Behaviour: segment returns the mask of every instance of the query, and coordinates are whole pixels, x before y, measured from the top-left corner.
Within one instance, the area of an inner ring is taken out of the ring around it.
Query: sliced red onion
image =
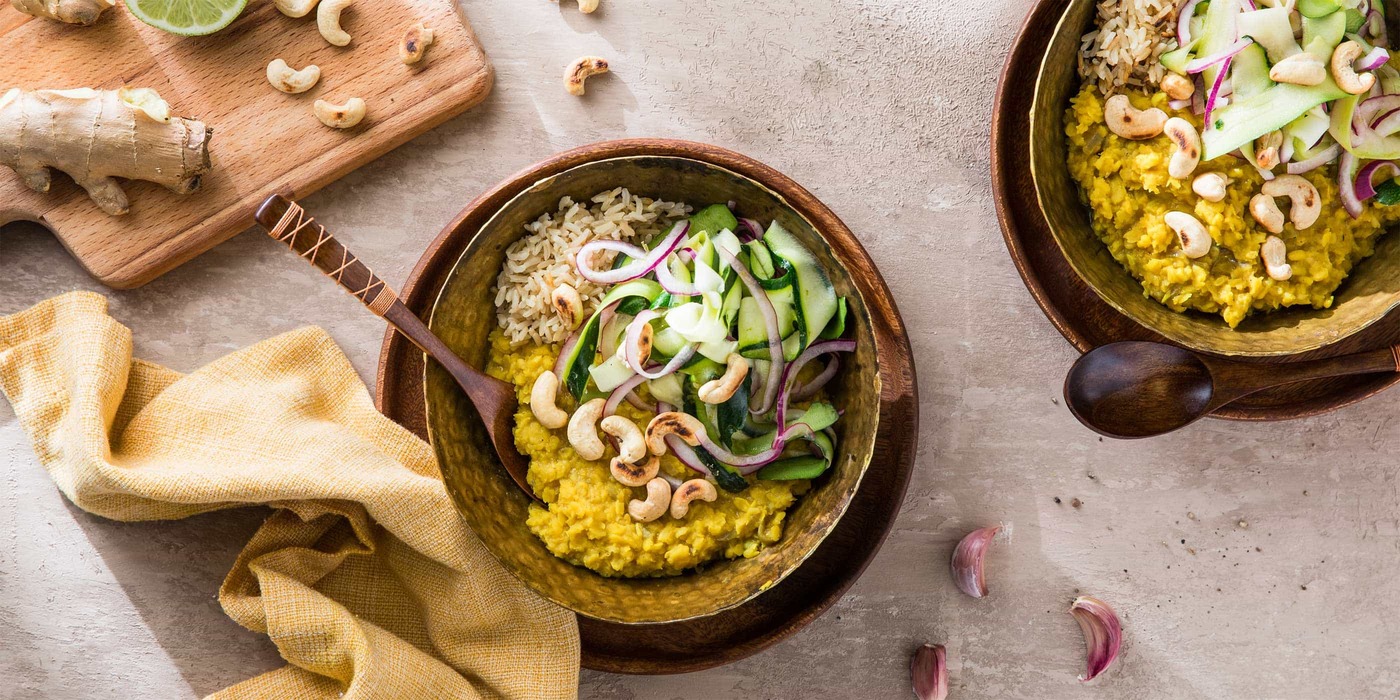
[[[1285,164],[1289,163],[1292,159],[1295,150],[1294,143],[1294,139],[1290,138],[1285,138],[1283,143],[1279,150],[1279,162]]]
[[[699,286],[698,279],[693,282],[683,282],[672,272],[668,263],[662,263],[655,268],[656,277],[657,281],[665,291],[674,296],[700,296],[706,291]],[[697,267],[696,278],[699,272]]]
[[[856,348],[856,342],[852,340],[831,340],[815,343],[807,348],[789,365],[785,368],[781,380],[781,388],[777,402],[775,417],[776,425],[785,426],[786,413],[791,397],[792,384],[803,367],[814,358],[824,354],[836,352],[853,352]]]
[[[1211,122],[1211,115],[1216,108],[1220,90],[1224,80],[1229,71],[1233,57],[1227,57],[1220,69],[1207,98],[1204,110],[1204,116],[1205,128],[1208,130],[1214,127]]]
[[[1393,178],[1400,174],[1400,168],[1392,161],[1376,160],[1368,163],[1362,168],[1356,178],[1354,188],[1356,198],[1361,202],[1365,202],[1376,195],[1374,180],[1377,175],[1384,171],[1386,177]]]
[[[1353,63],[1354,69],[1362,71],[1371,71],[1377,69],[1389,61],[1390,55],[1388,51],[1382,47],[1376,47]]]
[[[1382,137],[1393,135],[1400,130],[1400,109],[1396,109],[1388,112],[1373,122],[1371,126],[1372,130]]]
[[[601,356],[606,359],[616,353],[619,336],[618,329],[613,327],[614,323],[620,322],[622,318],[609,310],[606,319],[599,317],[599,328],[598,349]]]
[[[1213,66],[1226,62],[1242,51],[1248,46],[1253,43],[1253,39],[1243,38],[1236,41],[1221,51],[1217,53],[1195,59],[1187,63],[1185,69],[1188,74],[1195,74],[1200,73]],[[1222,67],[1221,76],[1228,72],[1228,67]],[[1220,84],[1221,78],[1217,75],[1216,83]]]
[[[777,315],[768,296],[751,272],[730,251],[718,249],[721,256],[738,275],[755,301],[764,319],[770,362],[768,374],[763,383],[762,399],[758,408],[750,411],[759,414],[766,413],[772,406],[777,396],[785,366],[781,337]]]
[[[711,472],[700,460],[691,447],[674,435],[667,435],[665,439],[666,444],[675,454],[678,460],[693,470],[710,477]],[[658,414],[675,411],[675,407],[665,402],[658,402],[656,409]]]
[[[565,341],[557,358],[553,371],[562,383],[564,380],[564,374],[568,357],[572,354],[573,350],[581,338],[582,332],[587,324],[581,324]]]
[[[676,454],[677,459],[690,468],[706,476],[712,476],[711,471],[703,463],[691,447],[674,435],[668,435],[665,439],[668,448]]]
[[[640,355],[640,342],[644,327],[652,320],[661,315],[655,309],[646,309],[639,313],[628,326],[624,338],[624,358],[629,368],[639,376],[645,379],[658,379],[673,373],[679,369],[695,355],[696,347],[693,343],[681,349],[664,367],[657,370],[648,369],[642,365],[643,359]]]
[[[689,229],[689,220],[676,223],[666,237],[650,252],[632,244],[620,241],[608,240],[595,240],[584,245],[575,256],[575,266],[583,278],[599,284],[616,284],[641,277],[651,272],[675,250]],[[610,251],[619,252],[634,258],[632,262],[620,268],[605,270],[596,270],[590,267],[592,258],[598,251]]]
[[[1200,116],[1204,114],[1204,107],[1205,105],[1203,95],[1205,91],[1203,85],[1198,85],[1196,90],[1194,90],[1190,99],[1193,114]],[[1197,76],[1196,82],[1201,82],[1199,76]]]
[[[761,239],[763,235],[763,231],[759,223],[755,219],[739,218],[741,231],[735,233],[740,235],[741,241],[748,242]]]
[[[1189,107],[1192,102],[1188,97],[1187,99],[1173,100],[1168,100],[1168,105],[1171,109],[1180,111]]]
[[[553,371],[561,382],[565,381],[566,362],[581,338],[584,330],[589,324],[585,323],[579,326],[565,341],[557,358]],[[617,305],[621,303],[622,299],[617,299],[598,309],[599,319],[599,329],[612,319]]]
[[[1350,151],[1343,151],[1339,157],[1338,181],[1340,196],[1344,208],[1352,218],[1359,218],[1364,206],[1356,194],[1354,177],[1357,170],[1357,162],[1355,156]]]
[[[1204,0],[1189,0],[1181,9],[1178,16],[1177,33],[1178,46],[1184,47],[1190,43],[1192,38],[1190,32],[1190,21],[1194,17],[1197,6]]]
[[[1313,156],[1303,161],[1289,163],[1286,169],[1288,174],[1299,175],[1308,172],[1331,162],[1339,156],[1342,150],[1340,144],[1335,143]]]
[[[1388,46],[1388,29],[1383,14],[1373,8],[1366,15],[1366,20],[1363,25],[1362,29],[1363,35],[1368,35],[1373,43],[1382,46]]]
[[[610,394],[604,406],[603,417],[614,415],[618,407],[624,398],[641,410],[655,410],[655,406],[648,407],[640,398],[633,396],[633,391],[647,379],[640,375],[634,375],[615,388]]]
[[[829,360],[823,371],[809,382],[791,394],[791,400],[802,400],[810,397],[815,394],[836,375],[840,365],[839,357],[834,355]]]
[[[701,435],[701,445],[719,461],[732,467],[742,475],[749,475],[778,459],[786,448],[788,443],[814,434],[810,426],[798,420],[777,434],[770,448],[754,455],[738,455],[713,442],[707,435]]]

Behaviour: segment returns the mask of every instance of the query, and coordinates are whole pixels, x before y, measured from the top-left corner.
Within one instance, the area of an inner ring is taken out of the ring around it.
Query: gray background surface
[[[607,0],[593,17],[541,0],[467,0],[465,8],[499,73],[487,102],[307,200],[308,206],[391,283],[401,282],[430,238],[474,195],[533,161],[590,141],[627,136],[677,136],[729,146],[783,170],[817,194],[855,230],[885,274],[910,329],[919,372],[923,419],[918,468],[892,535],[862,580],[829,613],[793,638],[743,663],[689,676],[640,678],[584,672],[580,695],[597,698],[908,698],[908,653],[925,640],[948,645],[954,698],[1130,697],[1135,698],[1394,697],[1399,693],[1400,535],[1394,442],[1400,438],[1396,392],[1330,415],[1286,424],[1260,425],[1208,421],[1170,437],[1138,443],[1105,443],[1077,425],[1056,398],[1073,352],[1037,310],[1006,256],[990,199],[988,133],[996,72],[1030,0],[839,0],[797,3]],[[252,508],[167,523],[122,524],[91,517],[65,502],[39,467],[10,408],[0,406],[0,698],[192,698],[281,664],[271,642],[230,622],[214,600],[218,584],[267,511]],[[138,355],[188,372],[234,349],[308,323],[328,328],[370,382],[382,336],[381,322],[262,235],[248,232],[139,291],[110,293],[113,315],[134,328]],[[71,288],[98,289],[43,229],[23,224],[0,231],[0,313],[10,313]],[[1090,690],[1078,686],[1084,648],[1067,603],[1081,591],[1112,602],[1124,617],[1127,641],[1123,659]],[[947,555],[964,531],[997,521],[1013,531],[989,556],[990,598],[974,602],[952,588]],[[568,96],[560,85],[563,66],[586,52],[611,58],[617,73],[590,81],[585,99]]]

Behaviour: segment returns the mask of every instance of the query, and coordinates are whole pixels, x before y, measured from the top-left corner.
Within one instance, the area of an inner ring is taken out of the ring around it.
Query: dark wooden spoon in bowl
[[[1244,363],[1200,354],[1171,345],[1150,342],[1130,341],[1103,345],[1079,357],[1066,376],[1064,391],[1067,407],[1082,424],[1105,436],[1125,439],[1151,437],[1184,427],[1222,406],[1250,394],[1276,386],[1313,379],[1358,374],[1400,371],[1400,346],[1317,360],[1278,364]]]
[[[397,293],[352,254],[296,203],[278,194],[272,194],[258,207],[254,218],[271,236],[308,261],[340,285],[446,369],[469,398],[487,429],[496,452],[510,477],[528,495],[538,501],[526,477],[529,462],[516,448],[513,436],[514,416],[518,406],[515,388],[510,384],[486,375],[461,359],[398,299]]]

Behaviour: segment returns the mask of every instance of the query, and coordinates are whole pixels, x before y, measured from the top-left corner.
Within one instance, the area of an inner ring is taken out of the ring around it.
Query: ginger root
[[[11,4],[19,11],[35,17],[50,19],[72,24],[89,25],[95,23],[104,11],[114,6],[116,0],[11,0]]]
[[[124,214],[130,209],[127,197],[114,177],[154,182],[183,195],[194,191],[211,166],[207,145],[213,132],[200,121],[170,116],[168,104],[153,90],[144,88],[109,90],[80,89],[64,90],[10,90],[0,97],[0,164],[13,168],[27,186],[40,193],[49,191],[50,167],[63,171],[87,191],[96,204],[111,216]]]

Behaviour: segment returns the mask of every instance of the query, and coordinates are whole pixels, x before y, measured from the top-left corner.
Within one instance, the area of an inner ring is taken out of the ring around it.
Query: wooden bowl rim
[[[578,169],[604,163],[645,159],[670,159],[696,163],[747,181],[771,195],[805,222],[833,251],[833,256],[846,257],[849,251],[832,244],[831,236],[780,192],[756,179],[721,165],[685,155],[635,154],[596,157],[569,166],[544,176],[517,192],[497,207],[468,238],[461,253],[443,278],[443,283],[432,302],[426,322],[430,329],[448,286],[461,270],[479,236],[498,221],[505,208],[537,187],[545,185]],[[537,589],[512,566],[502,561],[502,566],[536,594],[579,615],[603,622],[624,625],[649,625],[679,623],[711,616],[741,606],[779,584],[810,558],[841,521],[859,489],[874,457],[873,441],[869,453],[860,459],[855,477],[833,506],[836,516],[826,523],[816,539],[806,550],[770,578],[764,586],[730,602],[686,617],[638,621],[604,617],[576,609],[569,603]],[[869,307],[863,285],[851,274],[851,286],[871,325],[870,338],[875,341],[874,319],[868,312]],[[430,443],[437,452],[437,442],[433,435],[432,404],[428,394],[424,391],[424,411]],[[874,350],[875,394],[880,392],[881,351],[877,340]],[[854,238],[854,234],[837,220],[841,231],[835,238],[845,235]],[[878,435],[880,423],[877,403],[873,421]],[[426,388],[428,365],[424,363],[422,381]],[[586,567],[574,566],[607,580]],[[518,231],[517,240],[526,234]]]
[[[1013,130],[1028,128],[1031,114],[1029,105],[1024,115],[1008,111],[1009,93],[1026,89],[1021,81],[1028,62],[1038,67],[1044,58],[1044,51],[1034,48],[1034,37],[1052,24],[1044,15],[1051,12],[1062,18],[1070,0],[1037,0],[1025,16],[1002,65],[994,98],[991,131],[991,159],[993,202],[1002,236],[1014,266],[1035,303],[1057,331],[1082,355],[1098,346],[1075,325],[1050,296],[1036,271],[1032,268],[1027,248],[1022,245],[1020,228],[1010,192],[1013,184],[1008,177],[1008,155],[1003,152]],[[1298,407],[1283,406],[1255,408],[1227,405],[1212,413],[1209,417],[1240,421],[1277,421],[1321,415],[1366,400],[1400,382],[1400,373],[1395,373],[1367,386],[1329,396],[1324,400]],[[1156,332],[1114,309],[1116,313],[1163,339]],[[1033,214],[1043,219],[1045,214],[1037,209]],[[1294,356],[1268,358],[1283,361]],[[1017,122],[1020,117],[1025,117],[1025,124]],[[1055,9],[1060,2],[1064,7]]]
[[[852,550],[852,556],[839,562],[853,562],[834,575],[808,584],[815,595],[778,615],[760,613],[760,617],[774,617],[773,621],[717,647],[698,648],[681,660],[622,655],[610,649],[594,649],[590,644],[591,635],[603,639],[613,624],[584,619],[580,625],[582,641],[581,658],[585,668],[616,673],[641,674],[685,673],[716,667],[744,659],[794,635],[833,606],[868,569],[893,527],[916,464],[919,420],[917,376],[906,327],[884,279],[876,273],[870,280],[869,299],[882,302],[883,327],[876,324],[877,339],[893,344],[886,355],[889,377],[882,375],[884,396],[894,394],[908,409],[894,413],[894,420],[880,422],[889,437],[876,440],[883,466],[894,473],[885,501],[873,504],[855,539],[865,548]],[[420,296],[433,291],[442,251],[454,243],[459,231],[478,209],[510,199],[512,191],[527,187],[545,175],[604,154],[682,155],[729,168],[784,194],[811,218],[840,221],[830,209],[799,184],[773,168],[728,149],[696,142],[657,138],[636,138],[601,142],[570,149],[522,169],[476,197],[433,238],[405,280],[400,297],[412,308],[421,304]],[[400,351],[422,362],[423,356],[392,329],[385,330],[377,372],[376,405],[383,412],[402,415],[404,409],[399,396],[409,380],[392,373],[389,360]],[[844,242],[851,246],[853,255],[874,270],[874,264],[853,234]],[[836,529],[855,527],[847,518]],[[762,605],[762,595],[747,605]]]

